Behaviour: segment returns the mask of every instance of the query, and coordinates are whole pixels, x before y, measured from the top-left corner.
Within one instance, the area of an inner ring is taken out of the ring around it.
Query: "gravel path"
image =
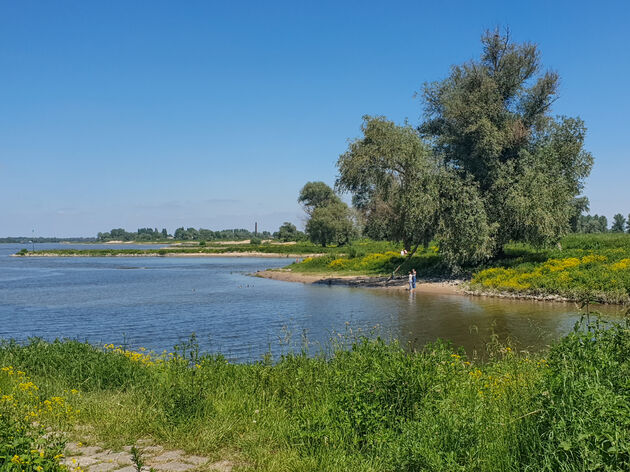
[[[228,461],[211,462],[208,458],[194,455],[190,455],[180,450],[166,450],[162,446],[156,445],[150,440],[139,440],[135,446],[140,452],[145,465],[141,470],[147,472],[152,469],[158,472],[203,472],[207,471],[226,472],[231,472],[233,464]],[[131,446],[124,447],[122,451],[114,451],[96,446],[89,446],[74,442],[67,443],[63,464],[67,465],[70,471],[99,472],[138,472],[132,460]]]

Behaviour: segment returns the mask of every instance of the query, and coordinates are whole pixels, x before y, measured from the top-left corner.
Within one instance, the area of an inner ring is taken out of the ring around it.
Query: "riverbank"
[[[399,291],[409,291],[407,276],[399,276],[394,278],[381,276],[360,276],[348,275],[332,276],[328,274],[310,274],[293,272],[289,269],[270,269],[257,272],[253,275],[257,277],[289,282],[295,282],[309,284],[336,285],[377,289],[383,289]],[[447,294],[464,294],[464,280],[454,279],[452,280],[438,280],[430,281],[418,280],[416,287],[415,292],[442,293]]]
[[[520,243],[506,244],[502,258],[491,260],[480,266],[460,268],[460,272],[467,283],[462,291],[468,295],[552,301],[594,302],[621,305],[630,303],[630,234],[575,234],[564,237],[556,248],[539,249]],[[421,248],[411,257],[404,257],[394,251],[363,253],[359,251],[346,255],[330,255],[314,258],[307,258],[301,263],[288,266],[292,272],[317,275],[323,277],[335,277],[348,275],[378,277],[386,276],[396,270],[400,274],[406,274],[414,268],[417,272],[419,280],[448,279],[449,271],[444,265],[437,246],[431,246],[426,249]]]
[[[376,289],[383,289],[404,292],[409,292],[407,275],[393,278],[378,276],[355,276],[351,275],[339,276],[332,276],[328,274],[314,274],[296,273],[288,269],[270,269],[252,274],[257,277],[288,282],[294,282],[308,284],[337,285]],[[576,301],[569,298],[553,294],[535,294],[481,290],[475,290],[470,287],[470,280],[458,279],[442,279],[426,280],[418,279],[414,293],[427,293],[484,297],[568,303]]]
[[[268,258],[279,258],[298,259],[306,257],[318,257],[323,254],[301,254],[264,252],[254,251],[232,252],[211,252],[194,250],[188,251],[161,249],[163,250],[148,250],[144,251],[126,250],[80,250],[64,252],[58,251],[40,251],[21,254],[14,254],[10,257],[140,257],[224,257],[228,258],[233,257],[241,258],[245,257]]]
[[[2,421],[13,424],[13,441],[0,441],[0,469],[18,463],[29,470],[42,463],[46,471],[59,472],[63,443],[48,431],[59,431],[71,440],[118,451],[130,444],[159,444],[146,452],[148,464],[162,448],[177,451],[182,462],[193,463],[192,459],[245,471],[410,471],[414,470],[498,472],[508,470],[630,470],[630,396],[628,389],[630,330],[627,324],[586,325],[554,344],[548,352],[532,354],[496,344],[488,344],[484,363],[439,342],[411,351],[395,342],[344,337],[319,354],[307,355],[307,351],[284,355],[275,363],[268,359],[248,364],[231,364],[220,355],[201,355],[194,338],[162,356],[111,345],[98,347],[76,341],[48,342],[33,338],[25,345],[7,342],[0,343],[0,380]],[[91,463],[81,469],[89,472]]]

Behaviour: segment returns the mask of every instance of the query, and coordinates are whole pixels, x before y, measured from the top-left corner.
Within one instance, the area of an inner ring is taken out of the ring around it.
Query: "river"
[[[144,347],[158,352],[171,350],[194,332],[203,352],[222,352],[230,360],[242,362],[258,360],[267,352],[277,355],[307,345],[311,354],[329,348],[332,339],[340,341],[363,334],[398,339],[404,344],[418,347],[441,338],[463,347],[470,354],[480,354],[493,333],[503,342],[510,340],[521,349],[536,351],[570,331],[581,315],[574,304],[512,300],[426,293],[409,294],[384,290],[294,283],[256,278],[247,275],[262,269],[287,265],[287,258],[70,257],[66,258],[9,257],[26,245],[0,244],[0,338],[23,340],[35,336],[47,339],[69,338],[96,343],[123,344],[131,348]],[[113,248],[117,245],[38,244],[35,249],[74,248]],[[605,311],[607,317],[617,317],[615,308],[607,307]]]

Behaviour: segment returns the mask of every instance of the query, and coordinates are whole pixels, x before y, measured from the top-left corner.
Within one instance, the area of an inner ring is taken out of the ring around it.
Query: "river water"
[[[418,347],[441,338],[463,347],[471,354],[481,353],[494,332],[501,341],[512,340],[519,348],[536,351],[570,331],[581,315],[573,304],[548,303],[425,293],[413,294],[337,286],[309,285],[256,278],[247,275],[262,269],[285,266],[289,261],[285,258],[102,257],[36,258],[9,257],[26,245],[0,244],[0,338],[23,340],[33,336],[49,339],[69,338],[96,343],[124,344],[132,348],[142,347],[160,352],[186,340],[194,332],[204,352],[220,352],[233,361],[256,361],[268,352],[277,355],[292,349],[300,349],[306,339],[311,353],[330,347],[332,339],[341,340],[361,334],[385,336]],[[62,248],[111,248],[117,246],[40,244],[35,249]],[[606,316],[616,318],[615,308],[607,308]]]

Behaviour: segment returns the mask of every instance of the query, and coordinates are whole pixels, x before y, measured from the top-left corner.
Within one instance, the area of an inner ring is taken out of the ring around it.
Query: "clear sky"
[[[450,66],[480,55],[480,36],[486,27],[509,26],[514,40],[538,43],[544,65],[560,73],[562,86],[553,113],[582,117],[588,126],[587,148],[595,157],[595,166],[585,188],[594,214],[630,213],[630,147],[627,142],[630,125],[630,1],[548,1],[375,2],[319,1],[58,1],[0,0],[0,237],[36,234],[40,236],[92,236],[112,228],[165,227],[171,232],[180,225],[216,229],[253,226],[274,231],[285,219],[301,225],[303,217],[296,200],[299,189],[309,179],[334,183],[337,157],[347,148],[347,139],[358,137],[362,114],[379,114],[399,122],[419,123],[422,108],[413,95],[425,82],[445,78]]]

